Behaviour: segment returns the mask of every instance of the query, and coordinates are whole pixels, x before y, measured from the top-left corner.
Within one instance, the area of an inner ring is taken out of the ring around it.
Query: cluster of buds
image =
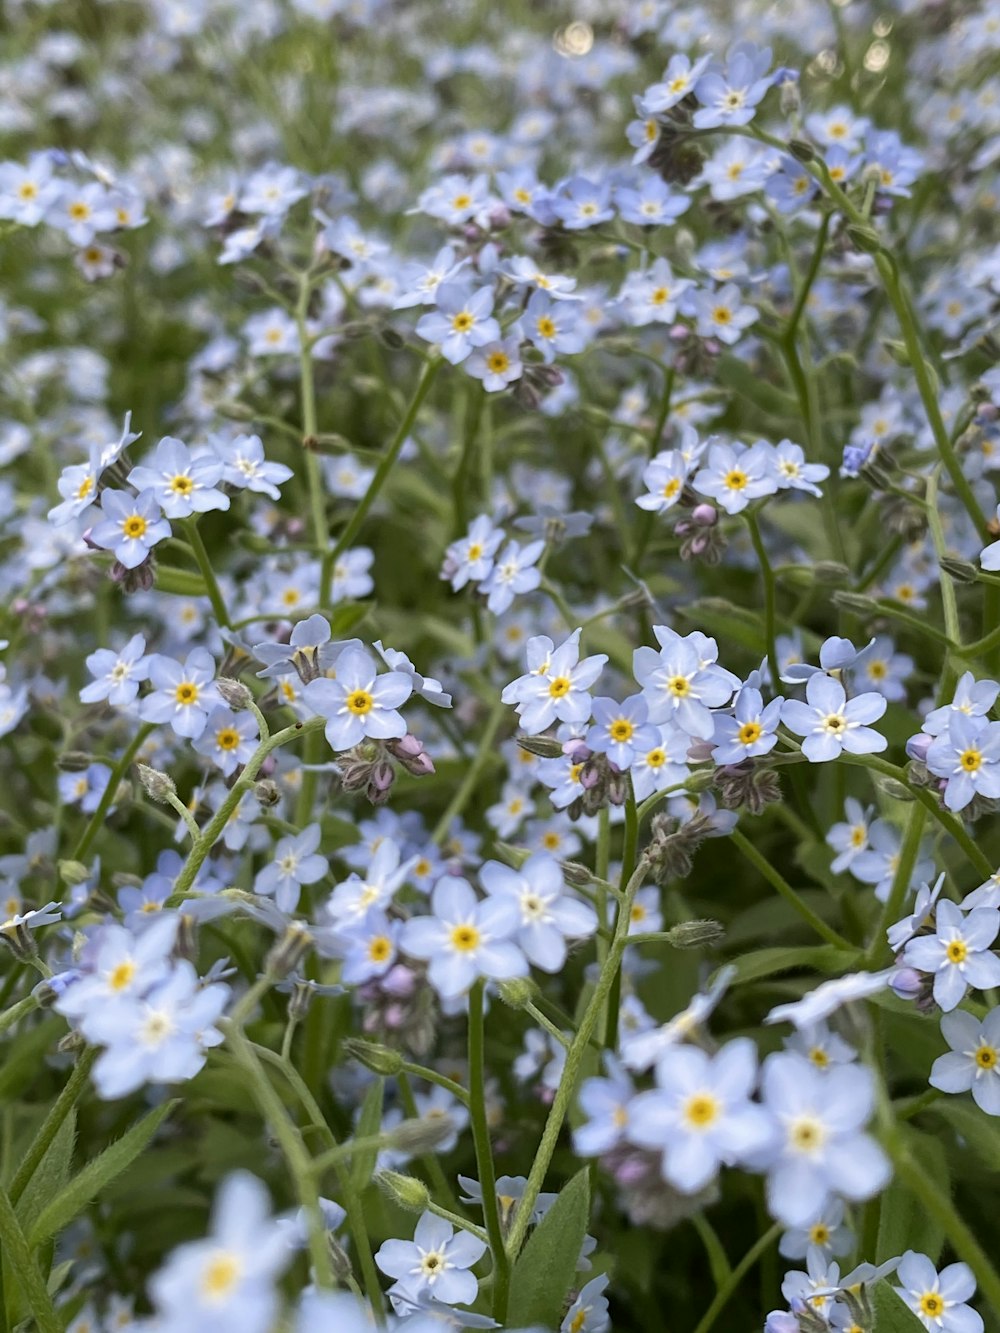
[[[709,816],[697,811],[685,822],[664,813],[656,814],[651,821],[651,839],[644,853],[652,877],[659,886],[663,887],[690,874],[694,856],[701,843],[715,831]]]
[[[339,762],[340,783],[345,793],[364,790],[372,805],[381,805],[387,800],[398,773],[393,761],[414,777],[428,776],[436,770],[420,739],[409,733],[401,738],[384,741],[366,740],[343,755]]]
[[[623,806],[628,796],[629,790],[628,774],[617,767],[605,754],[592,751],[582,741],[574,740],[563,745],[563,751],[579,769],[579,778],[582,795],[574,800],[567,809],[571,819],[577,819],[584,815],[592,816],[606,806]]]
[[[369,981],[359,989],[358,994],[363,1010],[363,1030],[367,1035],[390,1038],[419,1057],[426,1056],[434,1044],[438,1019],[433,990],[425,981],[421,972],[411,966],[397,963],[383,976]]]
[[[618,1186],[618,1202],[632,1226],[646,1226],[665,1232],[718,1200],[718,1188],[714,1183],[698,1194],[685,1195],[678,1192],[662,1179],[661,1154],[621,1143],[600,1158],[600,1164]]]
[[[715,776],[715,786],[722,804],[729,809],[745,808],[752,815],[759,815],[766,806],[781,800],[781,786],[777,771],[769,765],[746,762],[736,765],[719,767]]]
[[[680,539],[680,557],[686,561],[699,559],[712,566],[719,562],[727,544],[718,525],[718,510],[706,501],[694,505],[689,514],[678,521],[674,529],[674,536]]]

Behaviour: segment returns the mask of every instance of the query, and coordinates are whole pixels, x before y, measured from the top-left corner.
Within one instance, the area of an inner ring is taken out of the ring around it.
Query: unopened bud
[[[159,803],[166,803],[172,795],[176,795],[176,787],[172,779],[168,775],[141,763],[136,766],[140,783],[150,799]]]
[[[585,887],[593,883],[595,879],[593,872],[583,864],[578,862],[568,860],[560,862],[560,867],[567,884],[578,888]]]
[[[876,600],[864,595],[842,590],[838,590],[832,594],[832,600],[837,606],[861,615],[868,615],[877,614],[880,609]]]
[[[273,977],[280,978],[287,976],[299,963],[313,943],[313,938],[309,931],[301,923],[294,923],[289,926],[284,935],[270,950],[265,961],[265,971]]]
[[[692,772],[684,783],[684,790],[695,794],[703,792],[713,786],[715,779],[715,771],[708,769]]]
[[[444,1114],[419,1118],[405,1119],[387,1134],[388,1147],[392,1150],[402,1152],[409,1156],[415,1156],[434,1151],[455,1132],[455,1123],[449,1115]]]
[[[234,678],[221,676],[216,681],[216,687],[223,700],[232,710],[237,712],[245,710],[253,700],[253,695],[246,685]]]
[[[898,339],[883,338],[882,346],[896,364],[907,369],[911,364],[910,355],[905,343]]]
[[[96,761],[95,757],[86,752],[75,750],[63,752],[56,760],[56,767],[62,772],[83,772]]]
[[[906,741],[905,748],[907,756],[921,765],[925,764],[929,748],[934,738],[928,734],[921,732],[912,736]]]
[[[391,1077],[397,1075],[402,1071],[404,1063],[403,1056],[397,1051],[383,1045],[361,1039],[349,1038],[342,1043],[341,1048],[348,1057],[356,1060],[372,1072],[385,1077]]]
[[[433,774],[435,770],[433,762],[425,750],[420,739],[410,733],[398,739],[391,739],[386,742],[386,748],[412,776],[421,777]]]
[[[677,925],[668,932],[667,939],[672,946],[679,949],[688,949],[714,946],[723,939],[725,932],[723,925],[715,920],[706,919],[688,921]]]
[[[543,758],[560,757],[563,753],[563,743],[545,736],[518,736],[516,740],[519,747],[530,753]]]
[[[536,988],[533,982],[527,978],[514,978],[497,983],[497,988],[499,996],[502,1002],[513,1009],[523,1009],[534,1000]]]
[[[798,139],[791,139],[788,145],[789,151],[794,158],[803,163],[807,163],[813,161],[816,155],[816,151],[813,145],[806,141]]]
[[[529,857],[530,853],[524,849],[499,841],[494,844],[495,851],[504,861],[515,869],[519,869]]]
[[[813,567],[813,576],[816,583],[831,586],[839,586],[845,584],[850,578],[850,571],[846,565],[835,561],[819,561]]]
[[[401,334],[394,328],[390,326],[384,326],[379,332],[378,336],[380,340],[385,346],[391,350],[399,350],[405,345],[405,341]]]
[[[87,867],[81,862],[73,860],[60,860],[58,864],[58,871],[61,881],[66,885],[72,887],[85,881],[90,873]]]
[[[57,1044],[56,1050],[61,1053],[75,1053],[80,1051],[85,1047],[86,1043],[85,1039],[81,1033],[75,1030],[70,1030]]]
[[[881,250],[881,243],[878,233],[872,228],[851,224],[845,229],[848,238],[856,248],[864,253],[875,254]]]
[[[405,1210],[419,1213],[424,1211],[430,1201],[430,1195],[427,1186],[420,1179],[392,1171],[387,1170],[378,1172],[375,1176],[375,1182],[395,1202]]]
[[[966,584],[976,583],[978,576],[978,571],[972,563],[956,559],[946,557],[939,560],[940,568],[955,582]]]
[[[253,793],[256,800],[263,808],[271,808],[278,804],[281,798],[280,789],[274,781],[269,779],[262,779],[254,784]]]
[[[915,799],[913,793],[902,783],[890,776],[877,775],[874,780],[875,787],[891,800],[909,802]]]

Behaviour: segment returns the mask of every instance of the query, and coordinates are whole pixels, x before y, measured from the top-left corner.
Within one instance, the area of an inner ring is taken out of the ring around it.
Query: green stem
[[[431,837],[433,844],[440,845],[447,835],[453,820],[462,812],[477,786],[482,771],[494,754],[495,740],[504,718],[505,707],[498,698],[486,722],[478,748],[459,787],[437,823]]]
[[[231,621],[213,568],[195,519],[182,520],[181,525],[186,535],[206,585],[206,590],[218,624],[226,628],[231,628]]]
[[[327,545],[327,530],[323,484],[319,462],[313,446],[318,430],[318,419],[316,406],[312,343],[307,326],[308,308],[313,286],[311,273],[307,271],[300,276],[295,315],[299,346],[299,369],[303,441],[313,540],[321,550]],[[320,589],[320,607],[328,604]]]
[[[451,1210],[456,1210],[458,1206],[439,1160],[433,1152],[429,1151],[422,1154],[420,1160],[433,1188],[435,1196],[443,1201]],[[396,1077],[404,1113],[411,1120],[420,1120],[420,1116],[409,1079],[405,1072],[401,1071]],[[472,1224],[462,1223],[467,1229]]]
[[[325,1228],[319,1203],[319,1194],[311,1160],[300,1134],[261,1065],[248,1039],[239,1026],[225,1019],[222,1024],[226,1041],[234,1057],[248,1078],[254,1098],[277,1139],[294,1182],[299,1201],[305,1210],[308,1224],[309,1247],[317,1286],[328,1289],[335,1286],[330,1251],[326,1241]]]
[[[39,1002],[33,995],[29,995],[5,1011],[0,1016],[0,1034],[15,1023],[21,1018],[39,1008]]]
[[[638,836],[638,813],[633,791],[629,780],[629,791],[625,804],[625,819],[621,873],[619,881],[620,892],[624,894],[635,872],[637,856]],[[611,1052],[616,1051],[618,1042],[619,1015],[621,996],[621,969],[616,967],[608,996],[604,1027],[604,1047]],[[614,927],[617,932],[618,921],[623,915],[626,934],[631,923],[629,914],[631,905],[621,902],[618,906]]]
[[[606,960],[566,1056],[563,1073],[552,1103],[507,1242],[507,1254],[512,1265],[515,1261],[523,1244],[565,1119],[582,1073],[583,1061],[592,1036],[604,1011],[627,945],[631,908],[637,891],[645,875],[645,863],[641,860],[629,881],[616,921],[614,937]]]
[[[931,1177],[922,1166],[911,1157],[909,1151],[900,1143],[895,1135],[891,1135],[885,1145],[893,1161],[898,1176],[917,1198],[922,1206],[943,1230],[957,1256],[969,1265],[976,1277],[981,1295],[991,1310],[1000,1310],[1000,1276],[979,1241],[955,1209],[947,1195],[939,1192]]]
[[[301,736],[306,736],[321,729],[324,724],[323,718],[311,718],[304,722],[294,724],[264,739],[245,766],[243,772],[193,846],[174,884],[171,900],[182,898],[192,886],[199,870],[211,851],[243,796],[250,789],[263,762],[273,750]]]
[[[777,691],[779,684],[779,673],[776,643],[775,580],[773,570],[762,539],[756,514],[747,509],[744,513],[755,553],[759,564],[764,585],[765,605],[765,633],[767,656],[773,690]]]
[[[98,1051],[93,1047],[87,1047],[80,1054],[64,1086],[32,1141],[9,1187],[10,1203],[16,1207],[33,1174],[45,1155],[63,1123],[84,1089],[90,1071],[97,1057]]]
[[[734,844],[759,872],[793,907],[798,914],[828,943],[840,949],[853,950],[853,946],[842,936],[818,916],[803,900],[797,892],[753,845],[738,828],[729,835]]]
[[[116,763],[100,800],[74,850],[71,859],[82,861],[101,827],[114,800],[115,794],[129,766],[145,741],[154,729],[153,724],[147,723],[142,726]]]
[[[468,997],[468,1049],[471,1120],[479,1180],[482,1192],[484,1218],[493,1260],[493,1316],[502,1324],[506,1317],[509,1290],[510,1262],[504,1243],[500,1220],[495,1174],[485,1100],[484,1032],[484,982],[480,979],[473,984]]]
[[[22,1230],[6,1190],[0,1187],[0,1241],[4,1254],[22,1290],[33,1315],[38,1333],[62,1333],[63,1323],[56,1311],[48,1292],[44,1276]]]
[[[757,1261],[781,1234],[782,1228],[781,1224],[775,1224],[757,1240],[732,1271],[726,1283],[720,1288],[704,1316],[695,1329],[695,1333],[707,1333],[715,1323],[718,1316],[732,1297],[745,1276]]]
[[[892,956],[885,935],[887,927],[898,919],[910,885],[913,872],[918,857],[927,814],[926,807],[918,802],[912,802],[910,808],[909,816],[890,891],[879,915],[874,934],[864,958],[864,966],[872,968],[883,954]]]
[[[320,605],[327,606],[329,599],[329,593],[334,567],[338,558],[351,544],[383,487],[413,426],[420,408],[433,383],[441,364],[440,358],[433,358],[427,362],[405,414],[366,491],[332,549],[323,559],[321,578]]]

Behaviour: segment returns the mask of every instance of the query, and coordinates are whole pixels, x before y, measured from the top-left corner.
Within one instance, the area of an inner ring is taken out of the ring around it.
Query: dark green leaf
[[[66,1187],[69,1178],[76,1131],[76,1109],[71,1108],[43,1157],[30,1178],[18,1203],[16,1211],[22,1229],[28,1233],[44,1207]]]
[[[590,1205],[588,1168],[583,1168],[564,1188],[528,1240],[514,1267],[511,1280],[511,1299],[508,1322],[513,1328],[539,1324],[558,1329],[570,1288],[574,1285],[576,1268],[588,1225]]]
[[[357,1124],[356,1138],[365,1138],[379,1134],[381,1126],[382,1117],[384,1082],[383,1078],[379,1078],[368,1088]],[[377,1149],[370,1149],[358,1153],[352,1158],[351,1173],[351,1182],[355,1191],[360,1193],[371,1180],[377,1155]]]
[[[885,1282],[880,1282],[874,1292],[874,1303],[878,1333],[923,1333],[924,1325],[896,1293],[895,1289]]]
[[[163,1104],[148,1114],[101,1154],[89,1162],[76,1176],[43,1210],[28,1233],[29,1244],[34,1249],[63,1230],[92,1202],[106,1185],[123,1173],[148,1145],[162,1122],[178,1103],[175,1099]]]
[[[850,970],[859,957],[858,952],[842,950],[830,945],[817,946],[783,947],[765,949],[746,954],[734,960],[737,973],[736,979],[738,983],[754,980],[792,969],[807,968],[827,973],[837,973]]]
[[[939,1257],[944,1241],[943,1231],[907,1187],[897,1179],[892,1182],[880,1199],[879,1227],[875,1263],[881,1263],[910,1249],[926,1254],[935,1263]],[[904,1125],[899,1128],[911,1154],[944,1197],[949,1195],[949,1178],[944,1148],[935,1137]]]

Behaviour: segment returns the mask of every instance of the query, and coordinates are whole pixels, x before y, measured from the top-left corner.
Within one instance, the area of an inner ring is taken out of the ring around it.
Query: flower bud
[[[385,1170],[377,1173],[374,1178],[377,1185],[386,1192],[392,1200],[405,1210],[415,1212],[423,1212],[430,1201],[430,1195],[427,1186],[419,1179],[393,1171]]]
[[[399,1052],[380,1044],[356,1038],[348,1038],[343,1041],[341,1048],[348,1057],[356,1060],[374,1073],[384,1077],[391,1077],[397,1075],[403,1070],[404,1058]]]
[[[546,736],[520,736],[516,738],[518,746],[531,754],[544,758],[558,757],[564,753],[563,743]]]
[[[691,520],[700,527],[714,527],[718,521],[718,511],[714,505],[702,502],[696,505],[692,510],[690,516]]]
[[[837,606],[860,615],[868,615],[877,614],[880,609],[875,599],[859,594],[839,589],[832,594],[832,600]]]
[[[714,771],[709,769],[702,769],[691,773],[683,784],[685,791],[696,794],[706,791],[714,785],[715,777]]]
[[[939,560],[940,567],[955,583],[970,584],[977,582],[978,572],[975,566],[970,562],[946,557]]]
[[[434,1151],[455,1132],[455,1124],[450,1116],[443,1114],[432,1117],[405,1119],[386,1135],[389,1148],[413,1156]]]
[[[499,982],[497,987],[499,996],[502,1002],[514,1009],[523,1009],[534,1000],[536,988],[533,982],[527,978],[515,978]]]
[[[906,755],[912,760],[921,764],[925,764],[928,750],[934,738],[926,733],[921,732],[907,739],[905,746]]]
[[[393,326],[386,325],[381,328],[378,333],[379,340],[390,350],[399,350],[405,345],[405,341],[401,334]]]
[[[672,928],[667,935],[667,941],[673,948],[684,949],[710,947],[720,942],[726,933],[723,925],[717,921],[709,919],[686,921]]]
[[[856,249],[864,253],[875,254],[881,250],[881,241],[877,232],[872,228],[849,224],[846,229],[847,236]]]
[[[390,739],[386,744],[386,748],[412,776],[421,777],[433,774],[435,770],[433,762],[424,749],[423,744],[416,736],[408,734],[399,739]]]
[[[275,782],[269,779],[264,779],[255,783],[253,789],[254,797],[263,808],[271,808],[278,804],[281,798],[280,790]]]
[[[816,151],[813,145],[806,141],[799,139],[791,139],[788,145],[789,151],[793,157],[800,162],[805,163],[813,161],[816,155]]]
[[[95,757],[86,752],[75,750],[63,752],[56,760],[56,768],[64,772],[84,772],[92,763],[97,762]]]
[[[816,583],[828,586],[838,586],[847,583],[852,575],[846,565],[835,561],[819,561],[812,568],[813,577]]]
[[[215,682],[218,691],[224,702],[235,712],[244,711],[253,700],[253,695],[246,685],[234,678],[220,675]]]
[[[151,800],[160,803],[166,803],[171,795],[176,795],[176,787],[172,779],[168,775],[139,762],[136,767],[140,783]]]
[[[898,801],[910,802],[915,799],[909,788],[891,776],[875,775],[874,782],[877,789],[890,799]]]
[[[288,928],[283,937],[274,944],[265,959],[265,970],[272,977],[283,978],[297,966],[313,943],[313,937],[302,923],[293,923]]]
[[[87,867],[78,861],[70,860],[60,860],[58,864],[58,873],[63,884],[70,887],[80,884],[88,878],[90,872]]]
[[[582,863],[567,860],[560,863],[560,867],[566,883],[574,887],[585,887],[595,882],[595,877],[592,871]]]

